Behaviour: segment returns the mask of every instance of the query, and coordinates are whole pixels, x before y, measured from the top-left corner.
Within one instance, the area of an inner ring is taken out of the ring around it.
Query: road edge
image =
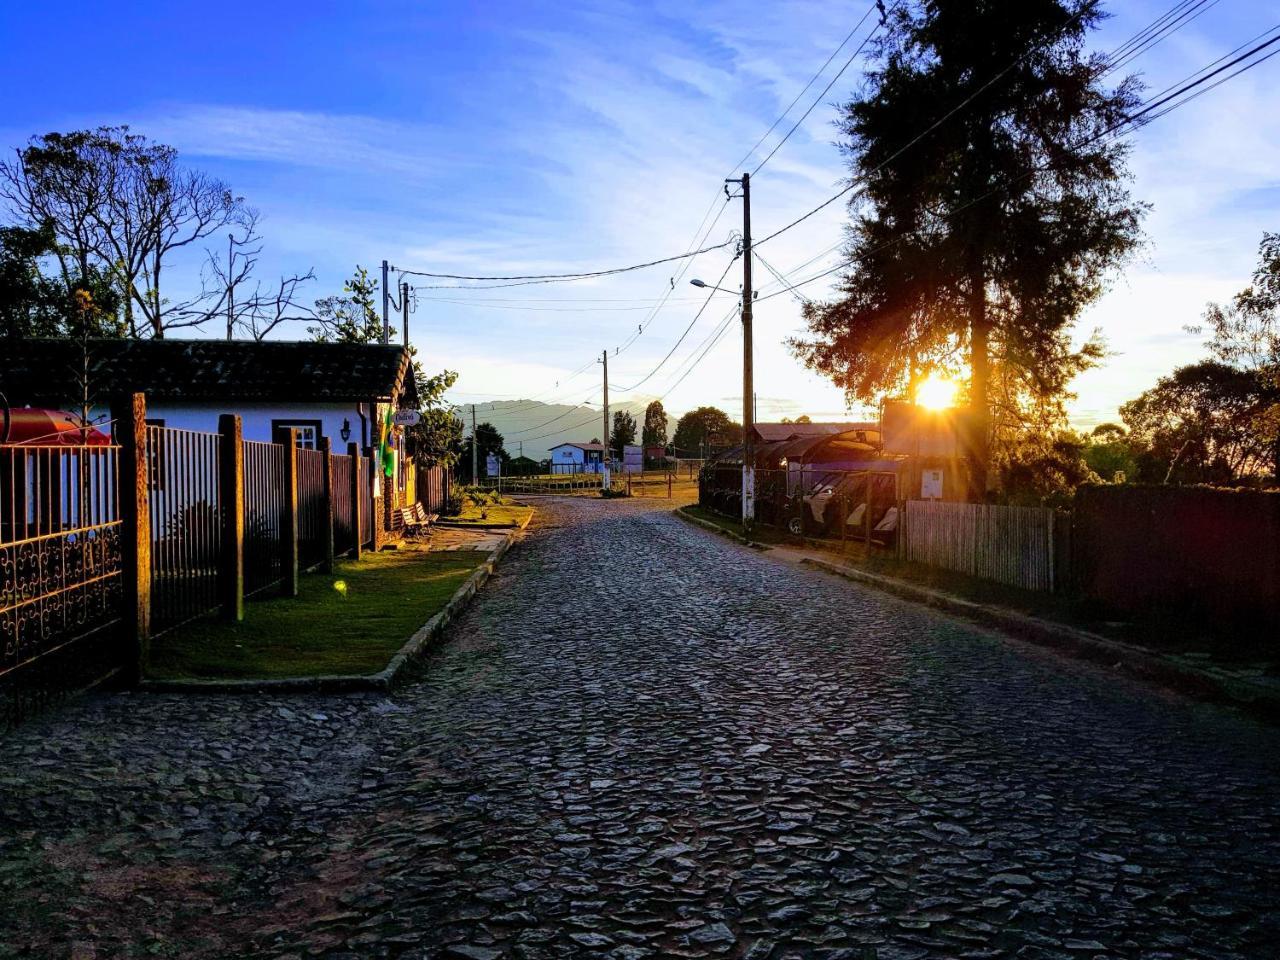
[[[1280,697],[1270,690],[1238,679],[1195,668],[1155,652],[1083,630],[1003,608],[967,600],[945,592],[821,559],[805,556],[799,562],[830,574],[881,590],[906,600],[930,606],[998,630],[1015,638],[1053,649],[1076,658],[1120,670],[1132,677],[1164,686],[1197,698],[1235,707],[1256,718],[1274,722],[1280,721]]]

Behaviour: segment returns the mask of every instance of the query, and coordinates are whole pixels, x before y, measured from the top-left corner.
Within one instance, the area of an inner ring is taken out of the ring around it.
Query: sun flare
[[[957,384],[952,380],[934,372],[918,385],[916,392],[916,403],[920,406],[930,410],[939,411],[951,407],[954,403],[957,391]]]

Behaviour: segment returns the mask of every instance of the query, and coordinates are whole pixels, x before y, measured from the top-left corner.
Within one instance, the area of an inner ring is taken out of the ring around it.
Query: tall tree
[[[0,162],[0,194],[27,226],[52,223],[59,242],[56,255],[69,290],[72,274],[87,277],[92,268],[112,271],[124,297],[124,316],[131,334],[163,337],[169,329],[201,325],[217,306],[209,304],[207,289],[187,300],[171,300],[164,295],[164,280],[175,256],[220,230],[250,228],[255,215],[224,181],[179,165],[176,149],[131,132],[127,126],[103,127],[91,130],[37,136],[10,161]]]
[[[1266,387],[1253,372],[1211,360],[1178,368],[1136,399],[1121,406],[1121,416],[1129,430],[1130,442],[1143,445],[1147,455],[1139,457],[1142,478],[1167,483],[1205,483],[1226,484],[1267,474],[1273,466],[1274,431],[1260,428],[1259,420],[1280,401],[1280,390]]]
[[[642,433],[642,444],[645,448],[666,446],[668,434],[668,417],[660,400],[653,400],[647,406],[645,412]]]
[[[1206,346],[1219,362],[1246,372],[1256,378],[1260,404],[1251,417],[1251,428],[1260,441],[1272,443],[1272,473],[1280,483],[1280,234],[1265,233],[1259,247],[1259,261],[1250,285],[1238,293],[1228,305],[1210,304],[1204,318],[1211,334]]]
[[[424,375],[415,359],[414,371],[419,402],[418,410],[421,420],[406,431],[412,453],[416,461],[427,466],[435,465],[450,466],[458,461],[463,443],[463,425],[444,401],[444,393],[454,385],[458,376],[457,372],[446,370],[432,376]]]
[[[624,455],[624,447],[634,444],[637,432],[637,425],[634,417],[628,410],[620,409],[614,413],[610,434],[610,448],[615,457],[620,460]]]
[[[687,455],[700,456],[704,449],[709,452],[742,442],[742,425],[732,421],[724,411],[712,406],[704,406],[688,412],[679,418],[673,439],[673,447]]]
[[[1131,77],[1112,90],[1102,86],[1105,59],[1084,53],[1084,37],[1103,17],[1099,0],[898,0],[889,4],[873,70],[862,92],[845,106],[841,127],[857,190],[850,203],[849,266],[839,283],[840,298],[804,307],[810,335],[791,344],[808,366],[832,378],[851,399],[866,401],[913,384],[933,368],[952,366],[957,352],[968,354],[968,395],[975,419],[975,493],[985,493],[991,439],[1014,430],[1029,408],[1042,419],[1061,414],[1060,398],[1071,375],[1098,359],[1098,343],[1074,350],[1070,330],[1082,308],[1100,295],[1107,275],[1138,243],[1143,206],[1132,202],[1126,189],[1125,144],[1103,136],[1138,105],[1138,83]]]
[[[486,421],[476,425],[474,441],[477,449],[478,470],[482,476],[487,476],[486,458],[492,454],[505,463],[511,458],[504,447],[504,437],[498,431],[494,425]],[[470,470],[472,438],[467,438],[460,449],[461,461],[466,468]]]

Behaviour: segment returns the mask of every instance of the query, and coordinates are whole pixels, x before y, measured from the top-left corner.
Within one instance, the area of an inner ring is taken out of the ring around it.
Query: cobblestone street
[[[1020,645],[935,613],[729,543],[672,517],[668,501],[540,500],[534,523],[414,682],[393,696],[195,697],[100,694],[77,700],[0,741],[0,956],[527,958],[551,957],[948,958],[1021,957],[1262,958],[1280,951],[1280,732]]]

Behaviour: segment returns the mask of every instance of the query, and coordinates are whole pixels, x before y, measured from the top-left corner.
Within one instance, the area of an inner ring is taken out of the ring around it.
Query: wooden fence
[[[900,537],[902,557],[906,560],[943,568],[1029,590],[1053,591],[1057,584],[1055,565],[1055,511],[1049,508],[1004,506],[938,501],[907,501]]]
[[[333,455],[326,440],[318,450],[298,448],[293,430],[269,443],[243,440],[239,416],[222,415],[217,433],[147,425],[145,398],[134,394],[113,405],[111,414],[118,445],[0,446],[0,728],[12,714],[13,689],[27,701],[37,675],[65,673],[50,655],[65,650],[79,663],[100,650],[108,660],[91,680],[121,666],[136,679],[153,639],[196,617],[212,614],[240,620],[246,596],[271,592],[297,594],[299,570],[329,567],[336,555],[377,548],[387,536],[390,505],[373,496],[372,450],[362,456],[354,443],[344,455]]]

